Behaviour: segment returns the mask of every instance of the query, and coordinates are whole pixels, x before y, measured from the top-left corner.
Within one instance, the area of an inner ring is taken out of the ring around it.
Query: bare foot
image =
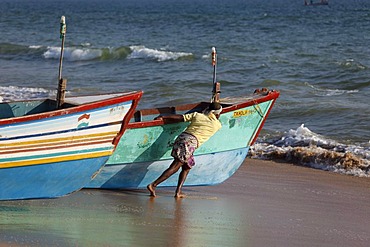
[[[155,197],[156,197],[155,191],[155,187],[151,184],[150,184],[148,185],[147,186],[148,191],[149,189],[150,195],[150,196]]]
[[[177,198],[182,198],[186,197],[186,195],[181,193],[176,193],[174,197]]]

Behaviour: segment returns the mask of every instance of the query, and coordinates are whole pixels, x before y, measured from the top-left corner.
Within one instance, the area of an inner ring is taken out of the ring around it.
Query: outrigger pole
[[[211,102],[219,102],[219,94],[221,93],[220,90],[220,83],[216,81],[217,63],[217,57],[216,48],[214,47],[212,47],[212,56],[213,74],[213,86]]]
[[[60,38],[62,39],[61,50],[59,65],[58,83],[58,87],[56,104],[57,108],[61,108],[61,107],[64,102],[66,86],[67,80],[62,78],[62,65],[64,49],[65,36],[66,32],[66,27],[65,16],[62,16],[60,22]]]

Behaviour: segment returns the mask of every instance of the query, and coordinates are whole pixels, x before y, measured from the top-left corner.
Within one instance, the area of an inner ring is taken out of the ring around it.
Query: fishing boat
[[[101,171],[85,188],[122,189],[137,189],[144,188],[158,177],[172,162],[171,152],[173,144],[177,136],[185,130],[189,123],[185,122],[166,123],[161,120],[154,120],[159,116],[170,114],[182,114],[194,112],[202,112],[209,106],[210,102],[203,102],[175,106],[137,110],[130,122],[115,151]],[[216,79],[216,51],[213,46],[212,51],[213,79],[213,87],[211,101],[220,102],[223,108],[219,118],[222,128],[206,142],[197,149],[194,154],[195,165],[185,181],[184,186],[212,185],[221,183],[233,175],[247,156],[249,148],[256,140],[275,102],[279,96],[279,92],[265,88],[256,90],[247,96],[220,99],[220,84]],[[172,176],[158,186],[177,186],[177,176]]]
[[[166,122],[156,117],[172,114],[184,114],[194,112],[203,112],[211,103],[205,101],[195,103],[175,106],[137,110],[128,125],[125,133],[118,144],[115,151],[101,171],[85,188],[120,189],[143,189],[161,175],[164,170],[168,168],[173,160],[171,153],[173,144],[178,135],[182,133],[190,123],[186,122]],[[221,183],[233,175],[243,162],[247,155],[250,147],[256,140],[272,108],[280,93],[266,88],[256,90],[248,95],[236,97],[220,99],[220,83],[216,79],[217,56],[215,47],[212,48],[213,84],[211,101],[219,102],[223,108],[219,118],[222,128],[194,152],[195,165],[187,177],[184,186],[214,185]],[[158,186],[177,186],[177,176],[172,176]]]
[[[304,3],[305,6],[311,6],[324,5],[328,5],[329,3],[329,1],[327,0],[320,0],[319,2],[315,2],[311,0],[309,1],[305,0]]]
[[[165,124],[162,120],[153,120],[157,116],[169,114],[182,114],[196,111],[201,112],[208,106],[210,102],[197,103],[168,107],[138,110],[135,113],[115,151],[101,171],[85,188],[124,189],[135,189],[144,188],[158,177],[172,162],[171,151],[174,140],[187,127],[188,123],[182,122]],[[185,182],[184,186],[212,185],[221,183],[233,175],[240,166],[246,157],[250,146],[254,143],[275,102],[279,95],[278,91],[263,89],[244,97],[226,98],[220,100],[223,109],[219,119],[223,125],[219,131],[194,152],[195,164]],[[177,186],[177,176],[173,176],[158,186]]]
[[[0,103],[0,200],[7,200],[41,198],[52,198],[65,195],[82,188],[98,173],[115,149],[131,118],[142,95],[141,91],[99,95],[70,97],[65,99],[61,109],[56,108],[56,100],[49,99],[8,102]]]
[[[25,101],[1,102],[0,104],[0,200],[34,199],[39,198],[53,198],[66,195],[82,188],[97,174],[112,154],[125,130],[142,96],[142,91],[138,91],[98,95],[66,97],[66,80],[61,75],[63,54],[66,30],[65,17],[62,15],[60,23],[60,37],[62,41],[59,69],[57,99],[37,99]]]

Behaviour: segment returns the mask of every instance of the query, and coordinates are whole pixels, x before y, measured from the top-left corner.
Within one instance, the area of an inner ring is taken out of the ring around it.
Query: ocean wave
[[[107,60],[136,59],[153,59],[160,62],[185,58],[190,58],[194,55],[192,53],[168,51],[163,49],[153,49],[142,46],[122,46],[117,48],[111,47],[96,48],[92,47],[90,43],[85,43],[78,46],[66,47],[64,48],[63,59],[69,61],[82,61],[101,60],[105,61]],[[29,45],[29,46],[6,43],[0,43],[0,54],[8,56],[31,55],[33,54],[39,57],[40,56],[46,59],[51,59],[56,60],[60,58],[61,48],[56,46]]]
[[[8,43],[0,43],[0,54],[4,54],[2,55],[9,54],[18,54],[23,52],[23,53],[27,51],[28,50],[27,46],[19,45]]]
[[[68,47],[64,48],[63,58],[66,60],[71,61],[84,61],[97,59],[101,57],[103,53],[103,49],[96,49],[81,47],[82,48],[77,47],[75,48],[71,47]],[[47,49],[43,54],[44,58],[49,59],[60,59],[61,49],[60,47],[47,47]]]
[[[140,58],[149,58],[154,59],[160,62],[165,61],[172,60],[176,60],[180,58],[189,57],[190,57],[194,54],[190,53],[180,52],[173,52],[164,50],[160,50],[147,48],[144,46],[130,46],[132,52],[129,57],[129,58],[133,59]]]
[[[91,48],[89,43],[85,43],[80,47],[68,47],[64,49],[63,56],[65,60],[70,61],[78,61],[101,60],[115,60],[126,59],[128,55],[132,52],[130,48],[125,46],[117,48],[110,48],[112,47],[104,48]],[[61,47],[47,47],[47,50],[43,53],[44,58],[49,59],[59,59],[60,57]]]
[[[346,145],[317,134],[311,131],[303,124],[295,130],[290,130],[274,140],[258,140],[251,148],[249,155],[253,158],[266,159],[281,160],[299,165],[330,171],[338,173],[352,175],[362,177],[370,177],[370,147],[367,145]]]
[[[10,59],[15,58],[17,58],[21,56],[33,57],[37,57],[41,55],[43,51],[43,50],[42,46],[33,45],[29,46],[16,44],[8,43],[0,43],[0,55],[4,58]]]
[[[336,96],[346,94],[350,94],[357,93],[360,91],[356,89],[354,90],[350,90],[332,89],[327,89],[315,86],[312,85],[307,82],[305,82],[305,85],[311,88],[313,92],[316,96]]]
[[[344,61],[338,62],[338,63],[341,67],[349,70],[355,72],[368,69],[367,68],[367,67],[359,62],[354,60],[355,59],[347,59]]]
[[[192,53],[178,52],[173,52],[169,51],[146,48],[145,46],[133,46],[127,47],[123,46],[118,48],[100,48],[78,47],[68,47],[64,49],[64,59],[71,61],[79,61],[98,60],[96,59],[105,60],[109,60],[132,59],[145,58],[154,59],[160,62],[165,61],[172,60],[176,60],[180,58],[192,56]],[[59,59],[60,55],[61,49],[60,47],[47,47],[47,50],[43,53],[44,58],[49,59]]]
[[[16,87],[18,86],[0,86],[0,102],[6,102],[24,100],[42,98],[48,98],[55,97],[56,95],[56,90],[49,90],[41,88],[18,87]]]

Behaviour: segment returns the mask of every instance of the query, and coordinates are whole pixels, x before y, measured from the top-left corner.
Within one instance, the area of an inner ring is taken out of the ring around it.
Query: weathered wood
[[[220,87],[220,83],[218,82],[217,81],[214,85],[213,97],[213,101],[218,102],[220,102],[220,92],[221,94]]]
[[[65,96],[67,80],[62,78],[63,79],[59,80],[57,95],[57,109],[61,108],[61,107],[63,104],[65,100]]]

